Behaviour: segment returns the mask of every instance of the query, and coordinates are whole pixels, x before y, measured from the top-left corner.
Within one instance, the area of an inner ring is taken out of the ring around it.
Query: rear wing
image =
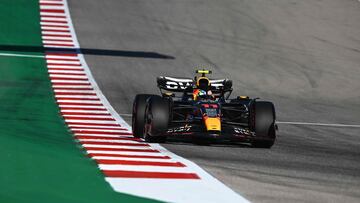
[[[160,91],[163,90],[171,92],[184,92],[182,93],[192,92],[195,87],[194,80],[190,78],[179,78],[163,76],[159,76],[157,79],[157,84]],[[210,79],[211,89],[214,94],[220,94],[222,95],[227,92],[231,92],[232,90],[232,81],[228,79]]]
[[[188,78],[178,78],[162,76],[159,76],[157,79],[157,84],[159,89],[164,90],[172,92],[183,92],[190,87],[193,87],[194,83],[192,79]]]

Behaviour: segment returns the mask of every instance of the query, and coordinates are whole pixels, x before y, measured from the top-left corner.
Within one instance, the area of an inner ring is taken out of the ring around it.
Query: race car
[[[190,137],[195,141],[211,141],[246,142],[251,144],[253,147],[264,148],[271,148],[275,142],[277,127],[275,121],[275,109],[273,103],[268,101],[261,101],[257,98],[252,99],[247,96],[238,96],[234,98],[229,98],[233,90],[231,80],[227,79],[210,79],[206,76],[212,73],[210,70],[197,70],[194,79],[188,78],[179,78],[160,76],[157,79],[157,85],[160,90],[161,95],[143,94],[136,95],[133,103],[132,122],[133,135],[138,138],[143,138],[148,142],[162,143],[166,141],[167,137]]]

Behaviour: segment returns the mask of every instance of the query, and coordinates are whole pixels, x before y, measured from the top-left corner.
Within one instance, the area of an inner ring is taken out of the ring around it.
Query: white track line
[[[15,57],[19,57],[34,58],[46,58],[42,55],[34,55],[20,54],[4,53],[0,53],[0,56],[6,56]]]
[[[278,124],[282,124],[297,125],[308,125],[319,126],[336,127],[345,127],[356,128],[360,128],[360,125],[352,124],[342,124],[326,123],[320,123],[304,122],[294,122],[280,121],[275,122]]]
[[[131,114],[118,114],[121,116],[127,117],[131,117],[133,115]]]

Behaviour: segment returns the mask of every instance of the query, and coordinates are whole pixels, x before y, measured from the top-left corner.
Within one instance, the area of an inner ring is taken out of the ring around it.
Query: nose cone
[[[205,124],[207,131],[221,131],[221,123],[220,118],[204,118]]]

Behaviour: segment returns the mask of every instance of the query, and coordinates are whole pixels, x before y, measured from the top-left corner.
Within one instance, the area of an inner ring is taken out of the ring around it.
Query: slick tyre
[[[252,104],[252,106],[250,116],[250,121],[249,125],[252,131],[256,132],[255,133],[256,138],[252,142],[252,146],[258,148],[270,148],[272,147],[274,143],[276,138],[275,121],[275,109],[273,103],[265,101],[257,101]]]
[[[149,100],[147,104],[145,113],[146,115],[145,120],[146,118],[145,130],[144,135],[145,141],[153,143],[162,143],[166,141],[166,137],[164,134],[168,128],[170,111],[170,107],[169,100],[156,95],[155,95],[148,99]]]
[[[153,95],[149,94],[137,94],[135,98],[133,103],[132,118],[132,124],[133,136],[137,138],[141,138],[143,137],[145,122],[145,112],[147,101]]]

